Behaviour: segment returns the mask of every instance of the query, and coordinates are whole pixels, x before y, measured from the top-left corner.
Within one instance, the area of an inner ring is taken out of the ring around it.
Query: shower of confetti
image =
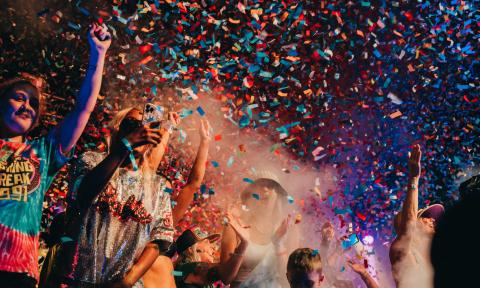
[[[269,137],[278,144],[271,153],[285,149],[300,163],[318,168],[328,166],[337,170],[337,190],[321,197],[314,192],[303,208],[312,212],[320,204],[328,206],[342,220],[353,222],[358,234],[368,232],[378,238],[388,238],[392,235],[391,216],[400,206],[405,194],[407,153],[412,143],[420,143],[424,150],[420,205],[438,202],[447,204],[456,199],[459,179],[475,172],[480,159],[478,139],[480,123],[478,38],[479,14],[475,1],[193,1],[67,1],[49,0],[45,1],[7,1],[0,12],[0,75],[4,78],[21,71],[42,74],[49,84],[47,112],[36,133],[42,133],[61,119],[72,105],[87,64],[86,30],[92,21],[104,22],[112,32],[114,40],[109,52],[100,103],[76,151],[106,148],[102,140],[106,122],[116,110],[128,104],[145,102],[169,92],[168,103],[192,103],[191,108],[182,110],[181,117],[208,116],[206,108],[195,104],[198,98],[217,97],[222,103],[221,113],[240,129],[263,129],[262,137]],[[207,179],[199,194],[215,195],[215,179],[221,168],[236,165],[235,156],[216,159],[213,155]],[[66,180],[61,176],[48,194],[45,215],[53,215],[53,208],[49,203],[60,201],[66,190]],[[192,164],[185,161],[170,161],[168,171],[175,180]],[[188,216],[196,215],[205,221],[209,217],[198,212],[209,206],[201,202]],[[286,167],[284,172],[302,177],[300,167]],[[250,143],[244,143],[237,153],[248,153]],[[214,142],[221,144],[223,135],[215,135]],[[247,174],[238,177],[249,179]]]

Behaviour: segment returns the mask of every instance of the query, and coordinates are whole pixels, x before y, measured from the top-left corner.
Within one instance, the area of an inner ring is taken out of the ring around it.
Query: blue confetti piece
[[[250,123],[250,119],[245,115],[244,115],[240,118],[239,123],[240,128],[242,128],[247,127]]]
[[[257,200],[260,200],[260,196],[258,194],[254,193],[252,193],[252,197]]]
[[[254,180],[253,180],[249,178],[243,178],[243,181],[252,184],[250,183],[254,183]]]
[[[169,193],[167,194],[172,194],[173,190],[172,188],[166,187],[164,188],[164,192]]]
[[[205,111],[199,106],[198,105],[197,109],[196,109],[199,114],[199,115],[203,117],[205,115]]]
[[[219,163],[215,161],[211,161],[212,166],[216,168],[219,167]]]
[[[80,30],[80,28],[81,28],[79,24],[76,24],[69,21],[68,24],[69,27],[75,30]]]
[[[342,241],[342,247],[343,249],[347,249],[353,246],[359,242],[359,240],[356,234],[351,234],[346,240]]]

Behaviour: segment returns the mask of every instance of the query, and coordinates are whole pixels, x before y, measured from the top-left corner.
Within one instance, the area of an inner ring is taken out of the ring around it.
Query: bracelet
[[[169,134],[172,134],[173,132],[173,131],[177,130],[177,129],[174,124],[170,123],[169,124],[167,127],[167,129],[166,129]]]
[[[245,253],[241,253],[235,252],[230,254],[233,256],[242,256],[243,258],[244,254]]]
[[[137,165],[133,151],[134,151],[133,148],[130,143],[126,138],[122,138],[121,141],[125,146],[130,153],[129,154],[129,158],[132,165],[134,171],[137,171],[138,169],[138,165]]]

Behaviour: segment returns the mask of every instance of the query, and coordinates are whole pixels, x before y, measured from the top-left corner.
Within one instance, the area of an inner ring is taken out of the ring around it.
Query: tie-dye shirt
[[[47,136],[23,143],[15,143],[0,139],[0,271],[7,272],[25,273],[29,276],[38,279],[38,243],[44,196],[58,171],[68,160],[60,151],[59,145],[51,133]]]

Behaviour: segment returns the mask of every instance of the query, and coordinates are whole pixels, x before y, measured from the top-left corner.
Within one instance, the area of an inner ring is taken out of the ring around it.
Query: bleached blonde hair
[[[119,111],[112,119],[109,123],[108,127],[110,134],[107,138],[107,145],[109,153],[114,141],[119,141],[118,137],[119,129],[120,131],[120,126],[122,122],[131,111],[136,110],[143,111],[137,107],[130,107]],[[151,167],[151,166],[148,160],[153,150],[151,145],[149,145],[148,149],[144,152],[142,156],[143,158],[143,162],[140,168],[143,173],[152,173],[148,175],[152,175],[156,172],[155,167]]]

